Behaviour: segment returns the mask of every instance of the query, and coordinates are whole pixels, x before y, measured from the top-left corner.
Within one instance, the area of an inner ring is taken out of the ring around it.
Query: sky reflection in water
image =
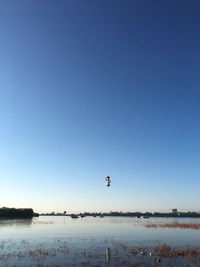
[[[108,238],[125,241],[129,243],[150,245],[158,242],[167,243],[173,245],[194,245],[200,243],[200,236],[198,230],[186,229],[181,229],[177,228],[173,229],[167,228],[146,228],[144,225],[148,223],[200,223],[200,219],[155,218],[146,219],[132,218],[109,217],[99,218],[88,217],[76,219],[72,219],[69,217],[57,216],[41,216],[38,218],[23,220],[20,219],[16,220],[0,220],[0,239],[8,239],[12,238],[17,239],[21,239],[45,240],[49,240],[52,238],[71,238],[75,240],[80,238],[89,239],[95,238],[97,240],[101,243]]]
[[[150,219],[117,217],[110,217],[98,218],[88,217],[76,219],[72,219],[69,217],[59,216],[40,216],[42,217],[24,220],[0,220],[0,262],[1,266],[8,264],[11,266],[26,266],[32,264],[32,266],[40,265],[41,266],[56,266],[56,264],[62,264],[59,266],[71,266],[74,264],[85,266],[116,266],[129,266],[132,260],[142,260],[142,265],[146,260],[150,266],[155,266],[155,258],[149,256],[152,248],[160,244],[165,243],[172,246],[198,245],[200,242],[199,230],[184,229],[156,228],[146,228],[144,224],[151,223],[199,223],[200,219],[172,219],[154,218]],[[148,251],[146,257],[142,257],[139,249],[134,256],[130,254],[130,248],[133,249],[139,247],[144,251]]]

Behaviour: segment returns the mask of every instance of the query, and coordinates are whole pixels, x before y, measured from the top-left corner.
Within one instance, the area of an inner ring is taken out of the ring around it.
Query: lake
[[[73,219],[67,216],[41,216],[30,219],[0,220],[0,266],[93,266],[132,266],[137,263],[135,266],[155,266],[156,257],[152,257],[155,247],[162,244],[166,244],[171,247],[180,248],[188,246],[199,246],[200,242],[200,230],[192,229],[188,228],[184,229],[176,227],[175,228],[145,227],[149,224],[174,224],[178,226],[180,224],[200,224],[200,219],[182,218],[151,218],[147,219],[141,218],[119,217],[88,217]],[[177,261],[177,266],[181,266],[184,262],[179,257]],[[173,263],[168,262],[168,266]]]

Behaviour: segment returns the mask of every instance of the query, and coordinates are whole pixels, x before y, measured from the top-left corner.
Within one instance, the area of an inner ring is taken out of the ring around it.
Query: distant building
[[[172,213],[175,214],[179,213],[178,212],[176,208],[174,208],[173,210],[172,208]]]

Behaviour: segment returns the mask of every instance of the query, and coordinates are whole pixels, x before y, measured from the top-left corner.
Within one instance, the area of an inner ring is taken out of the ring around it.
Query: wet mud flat
[[[80,239],[77,244],[70,239],[54,239],[44,242],[40,242],[24,240],[15,240],[9,239],[0,241],[0,266],[13,267],[19,267],[38,266],[42,267],[53,266],[58,267],[65,266],[80,266],[103,267],[110,266],[115,267],[128,266],[137,267],[141,266],[150,267],[160,266],[165,267],[183,267],[196,267],[200,266],[200,247],[185,246],[183,247],[172,247],[165,244],[158,244],[154,246],[135,246],[119,240],[106,240],[102,243],[100,243],[94,239]]]

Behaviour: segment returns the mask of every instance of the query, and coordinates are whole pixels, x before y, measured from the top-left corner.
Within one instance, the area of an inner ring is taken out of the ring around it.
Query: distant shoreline
[[[92,212],[93,213],[87,212],[83,212],[85,213],[62,214],[64,213],[42,213],[38,215],[43,216],[72,216],[74,215],[82,217],[90,216],[95,217],[119,217],[127,217],[146,218],[144,219],[151,218],[200,218],[200,213],[196,212],[183,212],[171,213],[167,213],[153,212],[155,213],[147,212],[144,213],[140,212],[117,212],[103,213],[96,212],[98,213]]]

